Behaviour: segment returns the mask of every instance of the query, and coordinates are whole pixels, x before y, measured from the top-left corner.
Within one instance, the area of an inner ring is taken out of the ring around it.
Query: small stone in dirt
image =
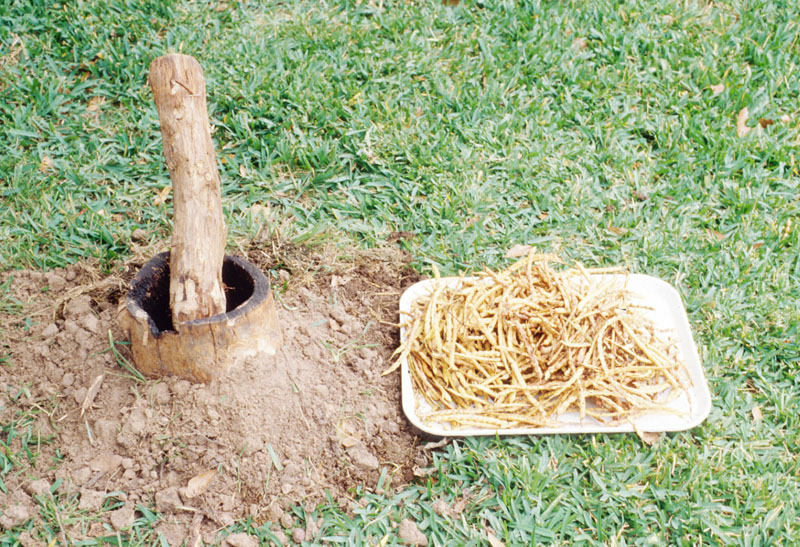
[[[163,382],[159,382],[151,387],[150,391],[150,395],[153,401],[157,404],[164,405],[169,403],[170,399],[170,393],[169,386]]]
[[[135,242],[140,242],[146,240],[148,235],[145,230],[141,228],[138,228],[133,230],[131,234],[131,240]]]
[[[284,514],[284,512],[280,505],[274,501],[270,503],[266,509],[266,517],[268,521],[275,523],[280,522]]]
[[[98,334],[100,331],[100,324],[99,320],[93,313],[89,312],[81,318],[81,323],[82,327],[92,333]]]
[[[31,508],[20,504],[15,504],[7,507],[3,512],[2,516],[0,516],[0,526],[4,529],[8,530],[20,525],[29,519],[32,515]]]
[[[347,448],[347,452],[355,465],[360,468],[368,471],[377,470],[379,467],[379,460],[362,444]]]
[[[86,483],[90,479],[91,475],[91,471],[89,467],[82,467],[73,472],[72,477],[73,480],[76,485],[80,486]]]
[[[55,291],[59,291],[65,288],[66,284],[66,280],[62,277],[56,274],[52,273],[47,273],[45,277],[49,289]]]
[[[29,532],[25,531],[19,534],[17,539],[19,543],[23,547],[38,547],[43,544],[39,541],[38,541],[31,536]]]
[[[324,521],[321,517],[316,521],[312,519],[308,519],[305,530],[305,539],[311,541],[319,532],[322,525]]]
[[[111,453],[102,453],[99,454],[89,462],[90,468],[95,471],[99,471],[107,473],[113,473],[122,463],[123,458],[121,456]]]
[[[287,529],[292,527],[294,524],[294,519],[291,514],[287,513],[285,513],[280,517],[280,522],[283,527]]]
[[[50,483],[45,479],[39,479],[31,482],[25,485],[24,489],[29,495],[33,496],[37,496],[42,495],[49,492],[50,487]]]
[[[228,536],[225,541],[225,544],[231,547],[258,547],[259,544],[257,538],[256,538],[245,533],[236,533]]]
[[[359,351],[359,356],[363,359],[368,360],[366,361],[371,361],[377,358],[378,354],[376,350],[372,348],[366,347],[362,347]]]
[[[347,335],[351,336],[355,336],[361,334],[362,328],[361,323],[356,320],[349,320],[342,324],[342,329]]]
[[[342,324],[346,322],[351,319],[350,315],[341,307],[335,307],[330,310],[330,317],[334,318],[338,323]]]
[[[155,531],[163,535],[169,545],[173,546],[178,546],[183,544],[187,536],[187,531],[185,526],[175,523],[163,522],[155,527]]]
[[[92,522],[89,526],[86,536],[95,538],[101,536],[106,530],[102,522]]]
[[[86,397],[87,391],[88,391],[86,387],[80,387],[74,391],[73,396],[75,402],[79,405],[83,403]]]
[[[280,545],[286,545],[288,542],[288,538],[285,533],[281,530],[271,530],[273,534],[277,539],[279,541]],[[270,545],[274,545],[271,542]]]
[[[147,417],[143,408],[134,408],[131,412],[126,423],[123,427],[123,430],[126,430],[135,435],[139,435],[143,433],[147,426]]]
[[[381,431],[387,434],[392,435],[396,435],[400,433],[400,426],[397,422],[390,419],[386,419],[380,426]]]
[[[400,524],[398,534],[405,544],[409,545],[428,546],[428,538],[420,531],[415,522],[409,519],[403,519]]]
[[[86,295],[81,295],[67,302],[64,309],[65,316],[71,319],[79,319],[84,315],[92,313],[92,301],[90,296]]]
[[[118,433],[117,428],[118,424],[114,421],[106,418],[102,418],[95,421],[93,425],[93,430],[96,437],[102,440],[105,444],[113,445],[114,442]]]
[[[209,530],[202,533],[202,543],[199,545],[216,545],[221,542],[218,540],[219,533],[217,530]]]
[[[191,388],[191,383],[186,380],[179,380],[170,388],[173,395],[179,398],[184,398],[189,392]]]
[[[134,523],[135,515],[133,504],[127,502],[124,506],[112,512],[110,516],[110,520],[113,527],[117,532],[128,528]]]
[[[51,323],[46,327],[45,327],[41,334],[43,338],[47,339],[52,337],[58,334],[59,330],[55,323]]]
[[[296,543],[301,543],[306,539],[305,532],[303,529],[299,528],[295,528],[292,532],[292,540]]]
[[[182,503],[179,496],[178,487],[173,486],[162,490],[156,493],[155,498],[156,507],[159,512],[168,513],[175,512]]]
[[[443,500],[439,499],[434,502],[432,506],[435,513],[439,516],[450,516],[450,509],[447,503]]]
[[[80,501],[78,507],[79,510],[86,510],[92,512],[99,511],[105,498],[105,492],[88,489],[81,489],[80,494]]]
[[[70,372],[66,372],[62,378],[61,382],[64,387],[68,387],[73,385],[75,380],[75,375]]]
[[[230,526],[234,524],[235,520],[231,513],[227,512],[223,512],[218,514],[214,520],[222,527],[226,527]]]

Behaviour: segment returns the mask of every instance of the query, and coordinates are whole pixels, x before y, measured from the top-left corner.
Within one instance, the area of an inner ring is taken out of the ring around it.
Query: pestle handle
[[[206,103],[205,84],[200,64],[191,55],[169,54],[153,60],[150,66],[149,80],[159,117],[163,142],[163,148],[173,187],[174,216],[170,260],[170,304],[174,325],[180,332],[180,324],[225,312],[225,297],[222,281],[222,268],[226,239],[226,231],[221,204],[220,181],[209,125]]]

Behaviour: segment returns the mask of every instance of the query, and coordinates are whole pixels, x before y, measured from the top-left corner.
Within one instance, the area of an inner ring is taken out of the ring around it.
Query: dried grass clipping
[[[420,414],[424,422],[448,423],[454,428],[473,427],[497,429],[552,426],[557,416],[571,410],[607,423],[627,421],[643,411],[670,410],[666,405],[684,392],[688,376],[673,342],[666,340],[635,304],[617,275],[605,276],[596,274],[620,273],[620,269],[586,269],[579,265],[567,269],[555,256],[532,253],[501,272],[485,271],[472,278],[464,278],[456,289],[438,283],[430,294],[417,299],[404,326],[408,335],[390,372],[407,358],[415,390],[423,395],[434,410]],[[562,265],[558,271],[550,263]]]

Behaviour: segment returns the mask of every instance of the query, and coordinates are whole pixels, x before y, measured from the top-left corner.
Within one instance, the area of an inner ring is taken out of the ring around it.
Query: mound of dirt
[[[0,495],[0,509],[32,513],[31,492],[62,478],[61,492],[76,498],[79,508],[101,512],[110,496],[125,505],[104,515],[110,525],[119,530],[131,525],[139,502],[169,516],[169,539],[178,543],[191,531],[208,534],[248,514],[258,522],[279,522],[289,504],[321,502],[326,491],[346,507],[355,487],[375,488],[380,472],[386,473],[392,488],[412,480],[414,468],[428,464],[415,434],[401,413],[399,375],[382,376],[397,345],[397,303],[402,290],[417,279],[400,251],[387,249],[372,251],[352,251],[347,259],[306,250],[292,262],[306,267],[282,272],[275,285],[284,344],[275,356],[254,357],[207,386],[172,377],[139,381],[121,367],[110,347],[123,338],[115,320],[134,266],[120,278],[93,279],[93,270],[85,265],[47,273],[27,271],[6,272],[0,276],[3,282],[13,275],[12,288],[23,309],[0,316],[6,366],[0,368],[0,420],[9,425],[25,413],[36,420],[29,426],[45,440],[31,470],[6,478],[7,496]],[[253,251],[248,258],[264,269],[287,265],[261,251]],[[113,346],[128,360],[131,356],[123,344]],[[73,540],[92,532],[67,530]],[[35,486],[29,476],[46,482]]]

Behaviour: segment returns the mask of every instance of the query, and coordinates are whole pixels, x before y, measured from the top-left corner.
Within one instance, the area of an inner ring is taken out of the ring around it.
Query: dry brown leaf
[[[572,41],[572,47],[575,49],[582,50],[586,48],[587,47],[587,43],[586,39],[582,37],[579,37]]]
[[[39,165],[39,172],[45,173],[53,168],[53,159],[48,156],[44,156],[41,161]]]
[[[759,121],[759,125],[763,128],[765,128],[775,123],[774,120],[769,119],[765,118],[760,118]]]
[[[629,230],[625,228],[612,226],[608,226],[608,230],[614,234],[617,235],[623,235],[627,234]]]
[[[533,246],[520,244],[515,244],[509,249],[505,255],[506,258],[517,258],[521,257],[526,256],[533,250]]]
[[[18,35],[11,33],[12,41],[8,50],[8,53],[4,55],[0,55],[0,67],[6,66],[12,66],[17,63],[17,59],[20,53],[26,50],[24,43]]]
[[[491,547],[505,547],[505,543],[496,537],[492,530],[487,527],[486,530],[487,539]]]
[[[706,233],[712,238],[717,240],[718,241],[723,241],[726,237],[724,234],[718,231],[708,228],[707,230],[706,228]]]
[[[792,221],[790,217],[786,222],[785,226],[781,232],[780,239],[782,240],[786,238],[791,234],[792,230]]]
[[[250,212],[253,219],[259,219],[262,221],[268,221],[271,216],[271,210],[269,206],[265,206],[257,203],[250,206]]]
[[[753,407],[751,411],[753,420],[756,423],[760,423],[763,419],[763,414],[758,405],[757,405]]]
[[[81,406],[81,410],[80,415],[83,416],[85,412],[92,404],[95,398],[98,393],[102,383],[104,376],[103,374],[99,374],[94,380],[88,390]]]
[[[713,94],[712,96],[716,96],[720,94],[724,91],[725,87],[724,84],[720,83],[715,85],[711,85],[710,88],[712,90]]]
[[[357,437],[353,436],[348,436],[340,440],[340,442],[345,448],[349,448],[361,444],[361,440]]]
[[[168,185],[161,189],[158,193],[154,201],[155,205],[159,205],[164,204],[167,200],[171,192],[172,187]]]
[[[105,98],[101,96],[94,96],[89,100],[88,105],[86,111],[92,112],[96,111],[105,103]]]
[[[752,245],[753,250],[757,250],[761,247],[763,246],[763,242],[757,242]]]
[[[420,478],[428,477],[436,472],[436,469],[432,467],[423,468],[418,466],[413,466],[412,471],[414,476]]]
[[[749,115],[749,110],[746,106],[739,111],[737,116],[736,125],[736,133],[739,138],[743,137],[749,133],[751,129],[746,125]]]
[[[440,441],[430,442],[422,446],[422,450],[431,450],[440,448],[450,443],[450,438],[445,437],[445,438],[438,440]]]
[[[643,431],[636,429],[636,433],[642,442],[649,446],[652,446],[658,443],[663,433],[657,432],[649,432]]]
[[[209,484],[216,474],[216,469],[209,469],[195,476],[188,481],[185,491],[186,497],[193,498],[204,493],[206,491]]]

